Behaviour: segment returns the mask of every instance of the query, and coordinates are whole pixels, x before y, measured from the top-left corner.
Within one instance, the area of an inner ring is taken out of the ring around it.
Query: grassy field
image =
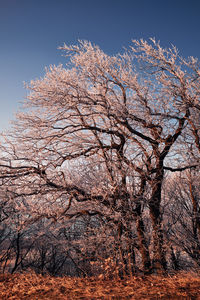
[[[128,278],[125,280],[112,280],[104,279],[84,278],[54,277],[37,275],[33,273],[25,273],[27,274],[0,275],[0,299],[52,299],[56,300],[63,299],[86,299],[84,300],[93,299],[150,299],[154,300],[159,299],[200,299],[200,276],[184,273],[180,273],[177,275],[165,277],[153,276],[136,277]]]

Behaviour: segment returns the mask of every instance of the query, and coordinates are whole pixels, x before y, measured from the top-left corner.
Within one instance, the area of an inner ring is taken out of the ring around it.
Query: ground
[[[174,300],[179,299],[200,299],[200,276],[197,274],[185,273],[181,273],[171,276],[135,276],[124,280],[114,279],[111,280],[103,278],[81,278],[59,277],[43,276],[32,273],[23,273],[25,274],[4,275],[0,275],[0,299],[39,299],[52,299],[56,300],[67,299],[86,299],[84,300],[94,299],[150,299],[154,300],[159,299],[170,299]]]

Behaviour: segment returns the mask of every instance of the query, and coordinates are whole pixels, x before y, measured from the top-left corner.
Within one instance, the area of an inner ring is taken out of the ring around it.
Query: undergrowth
[[[171,276],[157,276],[153,275],[149,276],[136,276],[122,280],[118,279],[86,278],[56,277],[38,275],[34,273],[18,273],[13,275],[7,274],[0,274],[0,299],[52,299],[56,300],[63,299],[116,299],[150,299],[154,300],[159,299],[200,299],[200,275],[189,273],[181,273]]]

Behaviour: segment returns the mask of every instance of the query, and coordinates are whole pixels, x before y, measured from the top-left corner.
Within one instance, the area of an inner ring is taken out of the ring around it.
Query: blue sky
[[[200,0],[98,0],[0,0],[0,103],[1,107],[0,114],[0,131],[9,127],[9,120],[13,119],[15,111],[20,109],[20,102],[26,97],[26,91],[23,86],[23,81],[28,82],[32,79],[38,78],[44,75],[44,67],[53,64],[66,63],[58,48],[64,44],[76,44],[78,39],[85,39],[99,45],[106,53],[111,54],[117,53],[130,44],[132,39],[155,37],[164,47],[173,44],[177,46],[182,56],[194,56],[200,58]]]

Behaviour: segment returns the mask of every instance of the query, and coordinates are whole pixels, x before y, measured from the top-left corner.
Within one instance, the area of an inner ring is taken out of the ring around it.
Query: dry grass
[[[25,274],[5,275],[0,275],[0,299],[52,299],[56,300],[63,299],[125,299],[150,299],[154,300],[159,299],[200,299],[200,277],[193,274],[179,273],[178,275],[171,277],[161,277],[155,276],[135,277],[124,280],[112,280],[88,278],[87,279],[63,277],[64,278],[37,275],[32,273]]]

